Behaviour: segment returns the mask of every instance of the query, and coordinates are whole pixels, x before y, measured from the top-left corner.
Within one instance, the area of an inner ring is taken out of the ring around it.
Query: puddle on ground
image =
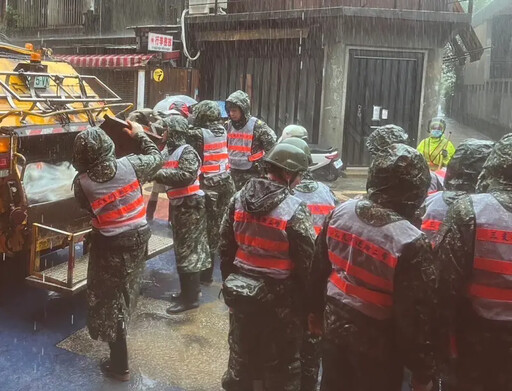
[[[170,316],[165,313],[168,302],[141,296],[137,310],[130,324],[128,340],[131,370],[135,378],[144,379],[144,383],[158,382],[187,391],[219,391],[222,376],[227,367],[228,355],[228,346],[227,341],[229,324],[227,307],[219,300],[202,305],[199,309],[175,316]],[[108,355],[108,345],[91,339],[85,327],[69,337],[56,346],[98,360]]]

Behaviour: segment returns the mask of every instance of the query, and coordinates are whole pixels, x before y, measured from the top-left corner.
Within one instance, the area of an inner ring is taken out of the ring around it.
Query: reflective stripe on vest
[[[167,187],[166,190],[168,198],[171,200],[177,199],[196,194],[202,195],[203,193],[200,189],[199,178],[198,175],[194,183],[188,186],[180,187]],[[166,168],[179,168],[179,161],[183,152],[188,145],[186,144],[179,147],[169,156],[167,161],[163,167]],[[199,155],[194,151],[197,156],[198,160],[200,161]]]
[[[86,173],[80,175],[80,183],[86,197],[89,201],[95,217],[92,220],[92,225],[105,236],[113,236],[146,225],[146,210],[139,181],[136,176],[135,170],[127,158],[117,159],[117,170],[115,176],[109,181],[102,183],[93,182]]]
[[[425,214],[422,219],[422,224],[421,229],[428,237],[429,241],[433,242],[435,236],[438,232],[446,216],[449,207],[445,202],[443,198],[444,192],[436,192],[435,194],[429,195],[425,201]]]
[[[395,269],[404,246],[421,236],[421,232],[406,220],[401,220],[379,227],[374,227],[361,221],[356,213],[357,200],[351,200],[337,207],[333,213],[327,235],[327,242],[329,257],[333,270],[327,288],[327,295],[375,319],[389,319],[392,314],[392,299]]]
[[[442,168],[435,171],[434,172],[441,180],[443,183],[446,176],[446,168]]]
[[[251,117],[244,127],[239,130],[234,129],[230,122],[228,126],[228,145],[229,163],[232,168],[240,170],[248,170],[253,166],[253,162],[263,157],[265,151],[260,151],[251,156],[253,139],[254,128],[257,122],[257,118]]]
[[[295,188],[295,196],[306,203],[312,215],[313,225],[317,236],[321,231],[326,218],[335,207],[336,201],[331,192],[330,188],[323,183],[317,182],[317,187],[315,191],[309,193],[300,191],[300,185]]]
[[[208,129],[202,129],[203,137],[203,165],[201,169],[202,174],[206,177],[212,177],[229,171],[229,160],[227,137],[226,132],[218,136]]]
[[[477,314],[486,319],[512,321],[512,214],[502,207],[500,203],[490,194],[471,195],[476,218],[476,231],[472,280],[469,286],[468,293],[471,299],[472,305]]]
[[[289,277],[294,266],[289,256],[289,244],[286,229],[289,221],[302,201],[289,194],[282,203],[265,216],[257,216],[247,212],[243,208],[239,193],[235,197],[234,232],[238,247],[234,263],[241,269],[249,273],[263,275],[278,279],[283,279]]]

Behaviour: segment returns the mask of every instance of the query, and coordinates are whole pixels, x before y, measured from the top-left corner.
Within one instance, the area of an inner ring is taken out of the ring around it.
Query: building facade
[[[186,18],[190,31],[190,41],[202,52],[197,64],[201,74],[200,94],[202,98],[223,100],[235,89],[245,89],[253,100],[253,114],[263,119],[279,133],[290,123],[300,123],[309,130],[311,142],[336,147],[343,151],[343,160],[350,166],[367,166],[370,160],[364,145],[366,137],[379,125],[394,123],[404,127],[410,135],[411,144],[416,144],[420,132],[437,112],[444,45],[462,31],[470,30],[471,14],[465,13],[457,2],[445,0],[300,0],[258,1],[226,1],[226,12],[216,12],[210,3],[210,15],[193,14]]]
[[[2,5],[3,22],[7,37],[12,42],[22,46],[29,41],[36,48],[50,48],[54,56],[70,62],[80,73],[93,75],[98,77],[109,86],[125,101],[134,103],[139,108],[153,105],[168,94],[193,94],[197,87],[198,80],[197,72],[183,68],[184,62],[181,56],[179,19],[186,4],[185,0],[34,0],[29,2],[22,0],[6,0]],[[150,33],[162,34],[173,38],[172,51],[166,52],[151,50],[148,45]],[[163,71],[163,78],[154,78],[154,70]]]
[[[455,94],[448,108],[453,116],[465,123],[479,127],[481,131],[496,139],[512,130],[512,2],[508,0],[494,0],[494,1],[474,15],[473,24],[476,33],[486,49],[485,53],[479,61],[469,64],[465,64],[459,68],[459,79],[455,90]]]

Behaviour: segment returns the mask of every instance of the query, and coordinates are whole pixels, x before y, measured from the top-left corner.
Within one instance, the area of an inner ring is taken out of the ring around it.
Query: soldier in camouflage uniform
[[[162,153],[165,158],[167,152],[166,147],[166,137],[165,133],[167,129],[165,124],[163,121],[163,113],[156,113],[153,109],[147,108],[136,110],[129,113],[127,120],[141,124],[152,132],[162,137],[162,141],[157,145]],[[156,183],[153,183],[150,197],[147,206],[147,220],[152,221],[157,208],[159,194],[165,192],[165,187]],[[169,210],[169,219],[170,217],[170,208]]]
[[[444,347],[449,346],[448,340],[450,335],[454,335],[457,345],[457,385],[452,389],[460,391],[512,390],[512,292],[511,280],[512,236],[512,134],[508,134],[497,142],[485,164],[477,185],[477,193],[463,198],[451,206],[437,240],[435,255],[440,260],[440,280],[439,284],[442,318],[440,324],[444,329]]]
[[[190,145],[186,144],[186,137],[189,127],[187,120],[179,116],[174,116],[165,119],[169,130],[167,144],[169,156],[162,169],[155,176],[155,181],[167,186],[167,194],[171,204],[171,219],[173,226],[174,249],[181,288],[181,293],[171,297],[171,306],[166,310],[170,315],[199,307],[200,281],[200,272],[211,267],[211,262],[207,236],[206,206],[204,192],[200,190],[198,177],[201,166],[201,160],[197,153]]]
[[[381,127],[372,132],[368,137],[366,143],[367,148],[372,157],[379,153],[379,152],[393,144],[401,143],[404,144],[408,144],[408,135],[403,128],[393,124],[389,124]],[[443,181],[435,172],[431,172],[431,182],[429,188],[429,193],[443,190]]]
[[[433,374],[432,327],[434,319],[436,270],[433,266],[431,245],[424,234],[410,223],[427,194],[430,177],[428,167],[423,157],[414,149],[403,144],[394,144],[377,154],[370,167],[367,185],[368,199],[348,201],[338,206],[328,218],[317,240],[310,291],[310,331],[319,334],[324,328],[322,361],[323,369],[321,391],[400,391],[404,365],[412,371],[414,390],[430,389]]]
[[[332,192],[329,187],[322,183],[314,180],[309,169],[304,175],[301,181],[294,189],[294,195],[306,203],[312,215],[312,220],[316,234],[319,234],[327,217],[330,213],[340,202]],[[305,330],[301,353],[301,368],[302,372],[301,385],[300,391],[316,391],[317,387],[320,364],[321,353],[320,348],[320,337],[309,332],[307,328],[307,316],[305,316]],[[279,143],[294,145],[304,151],[308,157],[309,164],[312,165],[312,156],[308,145],[304,140],[296,137],[288,137]],[[293,125],[290,125],[286,128],[289,130]]]
[[[231,168],[231,174],[236,186],[236,191],[240,190],[251,177],[258,177],[261,173],[258,167],[257,161],[267,152],[271,149],[276,142],[276,136],[274,131],[264,122],[250,115],[250,102],[248,94],[242,91],[236,91],[230,95],[226,101],[226,111],[229,113],[230,119],[227,123],[229,160]]]
[[[305,204],[289,192],[300,180],[301,175],[308,167],[307,156],[299,149],[290,145],[276,145],[264,158],[268,174],[267,178],[253,178],[232,198],[222,224],[220,250],[224,298],[231,311],[229,338],[230,354],[228,368],[222,380],[222,387],[228,391],[252,390],[252,380],[263,379],[264,389],[270,391],[299,391],[301,378],[300,359],[304,294],[308,279],[314,248],[314,233],[309,210]]]
[[[229,171],[227,152],[227,134],[225,128],[221,125],[220,109],[217,103],[213,101],[202,101],[194,107],[194,127],[190,128],[187,141],[198,153],[203,164],[200,180],[201,189],[205,192],[208,240],[212,266],[201,273],[201,282],[208,284],[212,282],[213,266],[214,259],[216,255],[220,238],[220,228],[222,219],[231,198],[235,192],[235,186]]]
[[[75,139],[73,165],[78,172],[74,185],[75,196],[82,208],[91,212],[93,227],[88,269],[87,302],[88,307],[87,324],[91,338],[109,342],[110,352],[110,359],[103,361],[101,367],[106,374],[119,380],[125,381],[129,379],[128,358],[126,339],[126,329],[130,312],[135,308],[147,250],[147,244],[151,233],[146,221],[141,185],[150,180],[162,166],[163,160],[158,148],[144,133],[141,126],[134,123],[125,131],[139,143],[142,154],[116,160],[114,144],[104,131],[98,128],[90,128],[78,135]],[[126,205],[136,205],[128,212],[122,212],[121,208]]]
[[[424,205],[425,211],[423,218],[422,229],[432,241],[437,233],[445,217],[449,207],[467,194],[475,193],[478,178],[482,170],[484,164],[492,150],[494,142],[485,140],[467,139],[458,146],[456,151],[447,167],[445,181],[445,191],[437,192],[430,194],[427,198]]]

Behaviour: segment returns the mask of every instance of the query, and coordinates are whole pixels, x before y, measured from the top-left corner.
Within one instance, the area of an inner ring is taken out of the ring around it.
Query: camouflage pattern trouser
[[[484,329],[467,331],[465,334],[457,335],[457,344],[459,356],[456,362],[457,385],[449,390],[464,391],[512,391],[512,332],[508,330],[489,329],[485,330]]]
[[[88,269],[87,300],[88,309],[87,318],[87,325],[91,338],[101,340],[105,342],[115,342],[121,332],[121,337],[126,337],[126,328],[130,313],[134,310],[139,295],[141,278],[144,270],[147,251],[147,243],[151,233],[148,227],[140,229],[128,232],[112,237],[106,237],[98,233],[92,233]]]
[[[205,179],[201,182],[201,187],[205,194],[206,207],[207,227],[208,240],[212,262],[213,262],[216,253],[220,242],[220,229],[221,223],[227,208],[232,197],[235,193],[235,185],[230,175],[226,177],[215,181],[209,178]]]
[[[299,352],[302,339],[302,327],[300,317],[289,308],[283,308],[274,310],[246,312],[234,309],[230,316],[230,323],[229,340],[230,352],[228,368],[222,379],[223,389],[227,391],[252,391],[252,381],[262,379],[265,391],[298,391],[300,387],[300,380],[301,374]]]
[[[174,249],[178,273],[188,273],[199,272],[211,267],[210,250],[208,245],[205,200],[205,196],[191,195],[181,199],[182,202],[178,205],[172,204],[171,209],[171,216],[173,228]]]
[[[367,322],[356,322],[352,319],[348,318],[332,304],[328,302],[325,313],[325,330],[322,342],[322,372],[321,391],[401,391],[403,367],[397,359],[393,342],[393,335],[387,324],[378,325],[374,322],[383,322],[367,318]]]

